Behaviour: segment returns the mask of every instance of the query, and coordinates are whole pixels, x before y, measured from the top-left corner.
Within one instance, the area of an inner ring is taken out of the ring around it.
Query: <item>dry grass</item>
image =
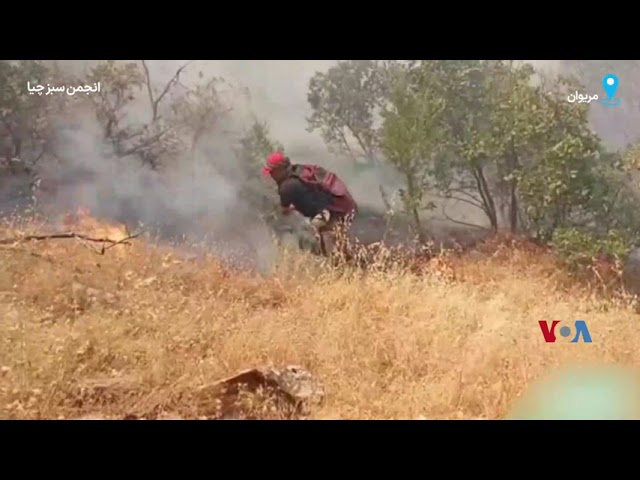
[[[329,268],[299,254],[287,254],[272,277],[260,278],[224,268],[212,258],[185,260],[179,252],[135,240],[131,247],[119,246],[100,255],[73,239],[0,246],[0,418],[73,418],[96,413],[113,418],[135,417],[156,418],[167,413],[185,418],[208,418],[216,407],[198,388],[240,370],[254,366],[298,364],[307,368],[324,384],[327,394],[324,404],[312,411],[311,419],[502,418],[529,381],[556,365],[586,361],[636,365],[640,359],[640,333],[634,308],[622,301],[605,300],[568,281],[549,254],[534,248],[498,244],[454,257],[433,259],[420,276],[402,270],[359,272]],[[594,342],[590,344],[544,343],[537,321],[541,319],[587,320]],[[0,237],[16,233],[4,230]]]

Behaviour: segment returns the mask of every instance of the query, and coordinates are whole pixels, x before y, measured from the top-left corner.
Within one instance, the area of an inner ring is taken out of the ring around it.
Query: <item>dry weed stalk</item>
[[[326,401],[310,410],[310,418],[366,419],[371,418],[502,418],[530,380],[561,364],[576,362],[640,363],[640,344],[636,311],[625,301],[607,301],[569,278],[549,251],[526,242],[494,238],[461,253],[343,244],[332,261],[319,264],[296,252],[288,253],[286,268],[262,277],[224,267],[213,255],[190,262],[176,248],[140,242],[127,250],[127,256],[109,255],[97,257],[76,242],[39,242],[36,256],[34,243],[0,251],[0,418],[76,418],[99,413],[102,418],[216,418],[215,397],[200,390],[222,378],[255,365],[302,365],[327,386]],[[536,325],[543,318],[572,319],[579,315],[587,320],[595,343],[568,347],[544,344]],[[296,418],[296,414],[255,393],[250,397],[239,395],[239,418]],[[23,221],[19,226],[29,233],[35,227]],[[9,229],[3,236],[19,236]]]

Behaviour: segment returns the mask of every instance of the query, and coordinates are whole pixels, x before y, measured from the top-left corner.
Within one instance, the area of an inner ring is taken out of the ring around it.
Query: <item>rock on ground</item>
[[[281,409],[287,405],[292,408],[288,416],[305,416],[309,414],[312,406],[317,405],[323,401],[325,394],[323,386],[305,369],[299,366],[288,366],[283,368],[264,367],[244,370],[232,376],[219,380],[213,384],[204,386],[199,389],[199,393],[216,399],[219,405],[216,417],[222,419],[231,419],[242,418],[243,414],[239,405],[239,401],[244,391],[254,394],[261,391],[279,400]]]

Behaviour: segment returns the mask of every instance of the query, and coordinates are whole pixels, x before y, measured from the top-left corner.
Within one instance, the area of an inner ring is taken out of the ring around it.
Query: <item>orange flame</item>
[[[127,227],[123,224],[118,223],[96,218],[92,216],[90,210],[85,207],[80,207],[75,214],[68,214],[64,216],[63,223],[66,229],[87,236],[98,239],[106,239],[116,242],[121,241],[128,237],[129,233]]]

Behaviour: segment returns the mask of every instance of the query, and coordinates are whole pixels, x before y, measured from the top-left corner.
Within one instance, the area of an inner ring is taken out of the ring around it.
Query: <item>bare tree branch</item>
[[[49,146],[50,140],[45,140],[47,141],[43,142],[42,149],[40,153],[33,159],[32,164],[35,165],[37,164],[47,151]]]
[[[196,91],[192,88],[185,85],[181,82],[180,81],[176,81],[176,85],[180,86],[181,87],[187,91],[187,92],[192,93]]]
[[[469,223],[457,220],[454,219],[447,215],[444,204],[442,207],[442,213],[446,220],[448,220],[452,222],[453,223],[483,230],[491,230],[491,229],[484,226]]]
[[[137,145],[119,153],[120,156],[126,156],[134,154],[145,148],[149,146],[159,139],[166,133],[170,130],[170,127],[167,127],[154,136],[150,137],[144,141]]]
[[[152,111],[152,120],[153,122],[156,118],[157,113],[155,107],[155,102],[151,84],[150,73],[147,66],[145,61],[141,60],[145,75],[145,83],[147,90]]]
[[[393,211],[393,209],[389,200],[386,192],[382,184],[379,184],[379,189],[381,196],[382,199],[385,206],[386,211],[389,212]]]
[[[463,188],[451,188],[447,190],[452,193],[457,193],[466,196],[472,200],[480,203],[480,200],[475,196]],[[470,187],[468,188],[472,188],[474,187]]]
[[[162,92],[159,96],[156,101],[156,109],[157,111],[157,106],[168,92],[173,85],[178,82],[180,74],[184,71],[185,68],[193,62],[189,61],[179,68],[176,72],[172,78],[167,84]]]
[[[173,85],[178,83],[180,74],[183,72],[186,67],[192,63],[192,60],[186,63],[178,69],[172,78],[168,81],[163,90],[158,97],[154,99],[149,69],[148,68],[145,61],[141,60],[145,75],[145,82],[152,110],[152,122],[156,121],[158,117],[158,110],[160,102],[169,91]]]
[[[438,198],[446,200],[450,200],[459,201],[473,206],[482,209],[484,212],[484,207],[480,201],[476,199],[472,200],[467,199],[458,197],[451,195],[437,195],[437,199]]]

